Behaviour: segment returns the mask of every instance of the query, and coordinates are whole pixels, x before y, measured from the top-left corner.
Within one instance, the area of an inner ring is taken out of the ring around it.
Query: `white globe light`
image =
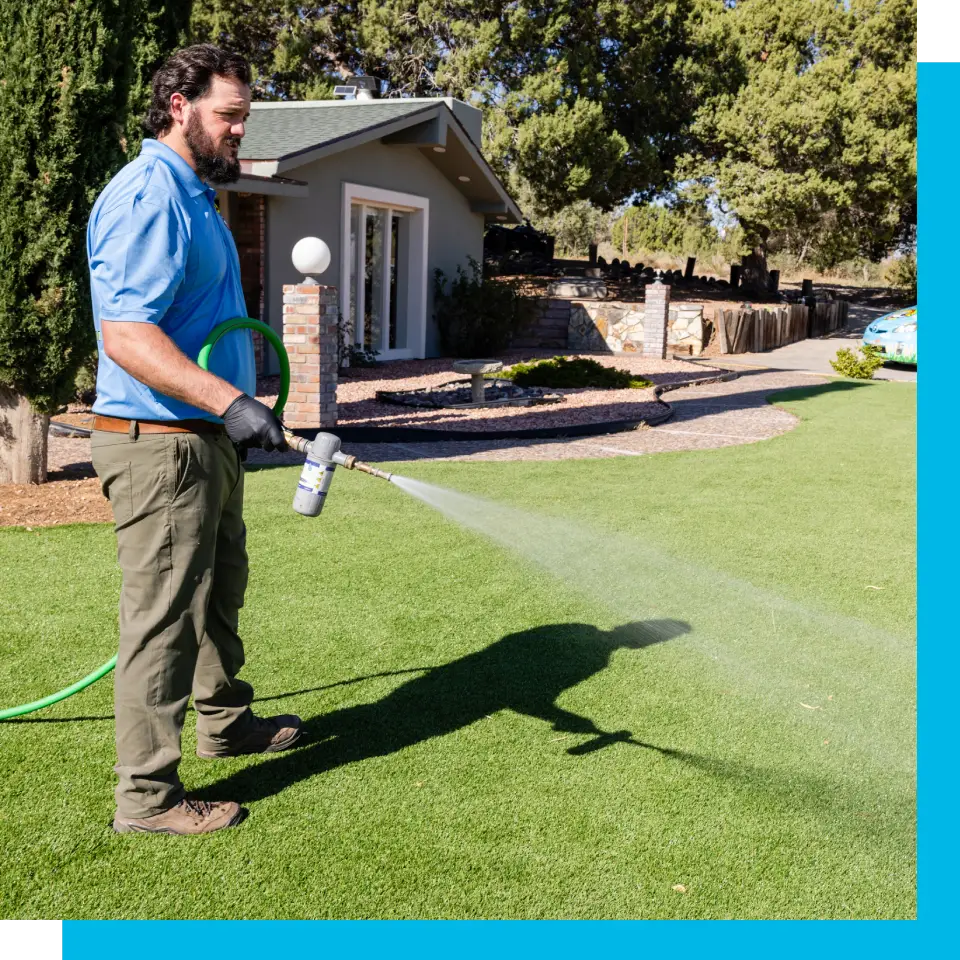
[[[305,276],[313,276],[321,274],[328,268],[331,260],[331,255],[328,245],[318,237],[305,237],[298,241],[292,249],[292,261],[296,269]]]

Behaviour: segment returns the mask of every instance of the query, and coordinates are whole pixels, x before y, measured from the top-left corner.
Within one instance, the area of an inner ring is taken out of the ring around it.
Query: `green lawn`
[[[109,680],[24,722],[0,723],[0,917],[531,918],[912,917],[915,913],[914,801],[915,390],[906,384],[832,384],[778,398],[803,423],[771,442],[711,451],[595,461],[400,465],[406,475],[494,500],[482,516],[491,538],[463,528],[388,484],[340,470],[323,516],[311,521],[291,513],[295,469],[264,470],[247,475],[249,544],[253,570],[242,626],[261,712],[299,712],[308,722],[312,744],[288,755],[210,762],[195,758],[192,713],[185,734],[184,780],[205,796],[241,800],[251,812],[240,828],[203,838],[112,835],[113,734]],[[40,696],[86,673],[114,653],[119,576],[110,526],[0,531],[0,707]],[[596,731],[630,731],[633,741],[597,740]]]

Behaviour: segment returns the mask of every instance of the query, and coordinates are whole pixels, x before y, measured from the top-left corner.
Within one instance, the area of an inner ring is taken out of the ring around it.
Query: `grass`
[[[299,712],[311,724],[312,745],[283,756],[204,762],[193,756],[193,714],[188,715],[182,776],[205,796],[241,799],[252,813],[238,829],[203,838],[113,836],[111,687],[107,680],[26,722],[0,724],[0,917],[524,918],[914,917],[914,392],[900,383],[834,383],[779,399],[802,423],[771,442],[717,450],[598,461],[401,465],[406,475],[493,499],[550,522],[518,521],[508,530],[516,551],[463,529],[387,484],[340,471],[322,518],[309,521],[290,512],[296,470],[265,470],[247,475],[247,513],[253,572],[241,623],[261,712]],[[0,530],[0,704],[29,700],[72,681],[114,653],[119,578],[110,526]],[[636,619],[648,622],[617,650],[613,629]],[[657,749],[597,738],[591,730],[622,731]],[[690,624],[686,634],[648,625],[664,617]]]

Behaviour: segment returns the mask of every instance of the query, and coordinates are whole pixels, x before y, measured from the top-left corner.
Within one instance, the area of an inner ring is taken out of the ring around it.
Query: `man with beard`
[[[144,140],[141,154],[110,181],[91,211],[87,243],[99,359],[92,448],[94,465],[113,510],[122,575],[119,651],[115,679],[117,775],[115,831],[202,834],[240,823],[244,812],[237,803],[200,801],[187,795],[178,775],[184,715],[192,692],[197,716],[198,756],[212,758],[285,750],[300,739],[299,717],[256,718],[251,709],[253,687],[236,677],[245,660],[237,622],[247,582],[241,457],[244,448],[286,449],[281,425],[269,408],[255,400],[255,365],[250,331],[238,331],[224,337],[212,354],[209,373],[194,362],[207,335],[222,321],[246,315],[236,246],[214,203],[213,185],[236,181],[240,173],[238,150],[250,104],[250,71],[246,60],[209,44],[179,50],[156,74],[146,126],[156,138]]]

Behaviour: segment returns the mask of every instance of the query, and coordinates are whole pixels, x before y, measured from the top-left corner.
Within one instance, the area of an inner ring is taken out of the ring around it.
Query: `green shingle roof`
[[[241,160],[276,160],[356,135],[366,130],[417,114],[434,111],[444,101],[438,100],[437,104],[412,103],[397,100],[393,101],[348,103],[324,103],[283,107],[253,105],[239,154]]]

